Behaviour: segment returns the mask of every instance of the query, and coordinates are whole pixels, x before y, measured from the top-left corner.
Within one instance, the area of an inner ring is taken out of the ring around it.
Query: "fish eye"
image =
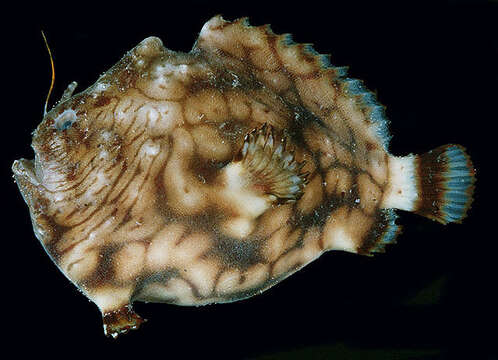
[[[54,121],[54,126],[57,130],[62,131],[69,129],[72,125],[77,120],[77,116],[75,111],[71,109],[67,109],[58,116],[57,117]]]

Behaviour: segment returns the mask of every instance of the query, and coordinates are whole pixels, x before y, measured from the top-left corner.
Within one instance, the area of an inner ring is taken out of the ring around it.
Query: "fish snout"
[[[45,198],[43,189],[37,176],[34,167],[34,160],[19,159],[21,160],[15,160],[12,166],[13,176],[25,201],[28,206],[34,230],[35,235],[42,243],[46,242],[47,235],[52,231],[46,213],[48,200]]]

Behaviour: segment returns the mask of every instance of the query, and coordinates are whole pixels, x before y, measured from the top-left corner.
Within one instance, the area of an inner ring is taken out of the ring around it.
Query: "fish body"
[[[59,269],[102,311],[105,333],[114,336],[139,326],[143,320],[131,310],[133,301],[153,301],[189,305],[230,302],[253,296],[276,284],[329,250],[338,250],[367,255],[383,252],[399,233],[395,209],[415,212],[442,223],[460,222],[471,205],[475,170],[463,146],[445,145],[421,155],[393,156],[388,151],[389,136],[383,108],[358,80],[347,78],[344,69],[330,65],[326,56],[316,53],[310,46],[293,43],[288,35],[275,35],[268,26],[251,27],[244,18],[230,23],[217,16],[205,24],[191,52],[183,54],[166,49],[157,37],[146,38],[84,92],[73,95],[74,83],[56,106],[47,113],[33,135],[34,160],[21,159],[12,164],[15,179],[30,211],[35,234]]]

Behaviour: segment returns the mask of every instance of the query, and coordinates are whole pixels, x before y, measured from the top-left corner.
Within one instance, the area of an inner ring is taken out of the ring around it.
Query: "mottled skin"
[[[186,305],[195,305],[239,300],[264,291],[329,250],[343,250],[364,254],[383,250],[382,238],[388,231],[397,233],[393,212],[387,208],[395,190],[390,182],[388,151],[382,123],[374,121],[372,113],[378,107],[368,106],[349,91],[340,68],[324,67],[322,57],[312,53],[305,45],[289,44],[287,36],[274,35],[267,27],[250,27],[242,20],[230,23],[216,16],[205,25],[192,51],[186,55],[165,49],[158,38],[147,38],[88,89],[55,106],[45,117],[33,136],[34,161],[20,160],[14,164],[15,178],[30,209],[36,235],[60,270],[97,305],[103,313],[107,334],[115,335],[141,323],[129,305],[136,300],[158,301]],[[285,139],[308,174],[304,192],[290,202],[249,187],[232,192],[226,169],[242,148],[246,134],[267,123],[280,139]]]

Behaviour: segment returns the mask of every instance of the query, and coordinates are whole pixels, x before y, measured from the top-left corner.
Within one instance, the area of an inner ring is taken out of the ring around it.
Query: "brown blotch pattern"
[[[146,39],[129,53],[91,88],[52,110],[36,131],[33,142],[40,168],[35,176],[43,183],[43,190],[25,180],[34,173],[32,164],[25,164],[24,175],[16,178],[38,223],[40,239],[65,273],[106,313],[117,311],[134,299],[150,299],[180,304],[202,304],[237,300],[253,295],[270,287],[331,248],[357,252],[366,240],[371,241],[376,222],[388,223],[378,208],[387,177],[386,157],[375,124],[365,120],[365,114],[343,89],[336,69],[323,67],[320,59],[301,45],[288,43],[284,36],[275,34],[267,27],[251,27],[240,21],[229,23],[217,16],[205,25],[193,51],[183,55],[165,49],[157,38]],[[297,161],[304,161],[309,180],[299,201],[282,204],[275,203],[254,217],[242,217],[239,209],[223,197],[223,184],[218,181],[219,175],[240,149],[246,134],[266,123],[292,144]],[[64,132],[53,129],[53,118],[69,108],[78,110],[78,125]],[[118,321],[109,315],[109,324]]]

